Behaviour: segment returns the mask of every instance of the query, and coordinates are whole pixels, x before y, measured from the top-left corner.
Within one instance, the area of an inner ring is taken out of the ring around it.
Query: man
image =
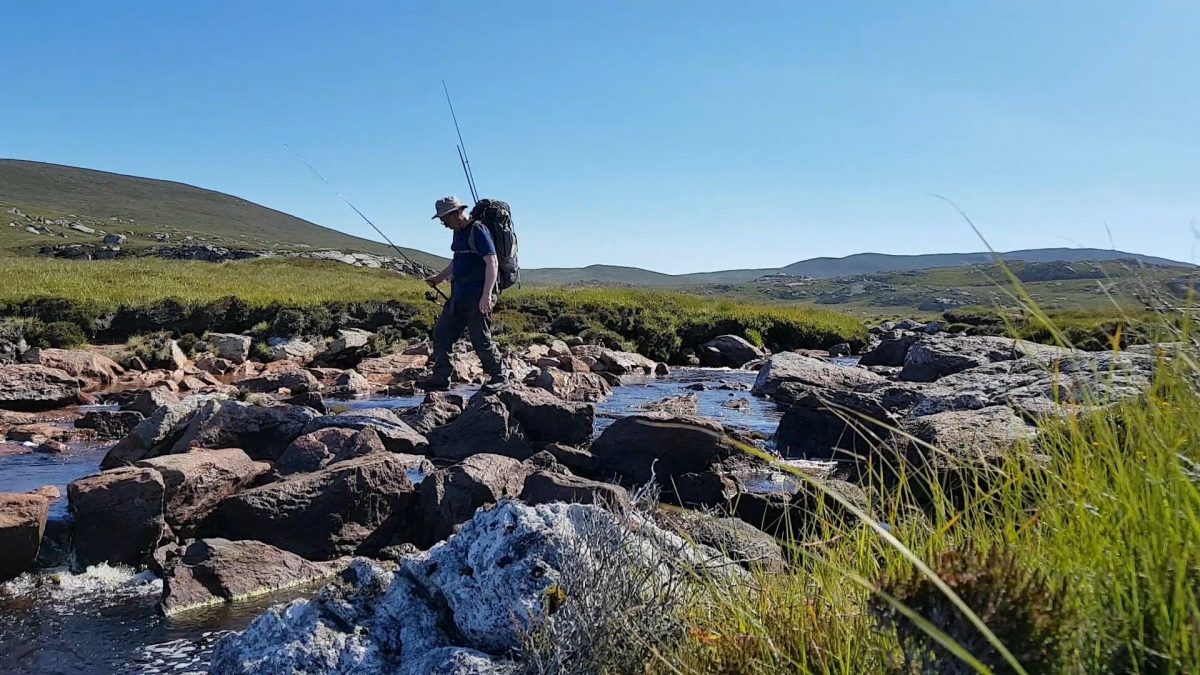
[[[454,232],[452,245],[453,257],[449,265],[439,273],[426,278],[426,283],[435,288],[444,281],[451,280],[451,293],[434,330],[434,347],[432,376],[420,386],[427,390],[444,390],[449,388],[452,371],[450,356],[454,344],[466,328],[473,347],[490,379],[484,388],[494,390],[504,388],[508,382],[490,331],[490,317],[496,299],[498,266],[495,246],[488,228],[481,223],[470,218],[467,206],[454,196],[448,196],[436,201],[434,217]]]

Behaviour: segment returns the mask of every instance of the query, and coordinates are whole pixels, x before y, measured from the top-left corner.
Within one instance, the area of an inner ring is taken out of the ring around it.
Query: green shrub
[[[87,339],[83,332],[77,324],[65,321],[57,321],[46,324],[37,337],[37,346],[41,347],[62,348],[69,348],[76,347],[86,344]]]
[[[265,341],[255,340],[251,344],[249,352],[250,358],[265,363],[270,362],[274,356],[271,347]]]
[[[280,311],[276,316],[270,327],[270,335],[278,337],[293,337],[306,334],[309,322],[305,311],[293,308],[288,308]]]

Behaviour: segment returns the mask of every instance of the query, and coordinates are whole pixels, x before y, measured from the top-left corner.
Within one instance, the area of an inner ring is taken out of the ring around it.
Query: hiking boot
[[[511,384],[510,380],[504,375],[492,376],[491,379],[481,387],[484,391],[493,392],[500,391],[508,388]]]
[[[449,391],[450,385],[448,381],[430,380],[415,383],[417,388],[427,392],[440,392]]]

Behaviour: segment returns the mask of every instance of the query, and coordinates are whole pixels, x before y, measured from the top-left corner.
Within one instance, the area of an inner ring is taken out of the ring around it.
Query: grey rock
[[[139,412],[131,411],[93,410],[86,413],[80,418],[75,421],[75,428],[94,430],[98,438],[122,438],[130,433],[145,417]]]
[[[739,368],[747,363],[766,356],[765,352],[740,336],[732,335],[722,335],[704,343],[698,353],[701,362],[706,366]]]
[[[105,456],[100,465],[101,469],[109,469],[131,464],[137,461],[161,455],[168,452],[191,419],[200,408],[218,399],[214,396],[193,396],[176,403],[159,407],[113,447]]]
[[[49,502],[44,496],[33,494],[0,493],[0,583],[4,583],[26,571],[31,570],[37,558],[47,521]]]
[[[784,383],[796,383],[823,389],[869,390],[884,383],[885,379],[864,369],[844,367],[793,352],[783,352],[771,356],[759,372],[752,390],[755,395],[776,396]]]
[[[74,402],[81,391],[84,383],[81,379],[59,369],[33,364],[0,365],[0,409],[19,410],[44,410],[56,408]]]
[[[252,339],[248,336],[226,333],[208,333],[205,340],[213,347],[219,357],[231,361],[236,364],[244,363],[248,359]]]
[[[530,386],[542,389],[565,400],[596,403],[604,401],[612,395],[612,388],[607,380],[599,373],[585,372],[567,372],[558,368],[541,368],[530,382]]]
[[[292,405],[255,405],[238,401],[213,399],[203,404],[190,419],[181,433],[165,454],[183,453],[195,448],[243,448],[253,460],[276,461],[290,442],[302,434],[316,415],[310,408]]]
[[[519,498],[527,504],[532,505],[556,502],[594,504],[611,509],[627,509],[631,507],[631,500],[627,491],[621,486],[571,475],[544,471],[536,471],[527,477]]]
[[[353,411],[344,414],[326,415],[313,418],[307,422],[301,433],[308,434],[327,428],[335,427],[359,431],[370,429],[376,433],[387,450],[391,452],[409,454],[425,454],[429,449],[429,440],[423,435],[419,433],[389,410],[384,409],[375,411],[367,409]]]
[[[701,473],[737,451],[727,438],[724,428],[716,421],[690,416],[675,416],[663,413],[645,413],[625,417],[614,422],[595,440],[591,448],[597,464],[597,471],[606,476],[615,475],[634,484],[644,484],[655,478],[665,489],[671,489],[673,477],[691,473]]]
[[[480,507],[496,503],[506,497],[517,497],[523,491],[526,478],[532,472],[530,467],[512,458],[491,454],[476,454],[453,466],[428,476],[418,487],[421,512],[423,520],[419,543],[431,545],[451,535],[456,526],[470,519]]]
[[[323,386],[312,373],[303,369],[286,371],[269,373],[255,377],[240,380],[235,383],[239,390],[246,393],[272,393],[284,388],[294,394],[320,390]]]

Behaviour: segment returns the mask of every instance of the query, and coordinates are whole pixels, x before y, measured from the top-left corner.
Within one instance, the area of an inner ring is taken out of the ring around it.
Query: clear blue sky
[[[354,234],[373,234],[281,146],[297,147],[398,242],[445,254],[449,237],[429,220],[435,197],[466,192],[440,82],[450,83],[482,193],[511,201],[522,236],[525,267],[629,264],[670,272],[778,266],[809,257],[860,252],[915,253],[978,250],[981,242],[933,192],[955,198],[999,249],[1111,244],[1121,249],[1193,260],[1192,222],[1200,210],[1200,2],[670,2],[663,0],[576,2],[10,2],[4,2],[5,36],[0,42],[0,155],[177,180],[235,194]]]

